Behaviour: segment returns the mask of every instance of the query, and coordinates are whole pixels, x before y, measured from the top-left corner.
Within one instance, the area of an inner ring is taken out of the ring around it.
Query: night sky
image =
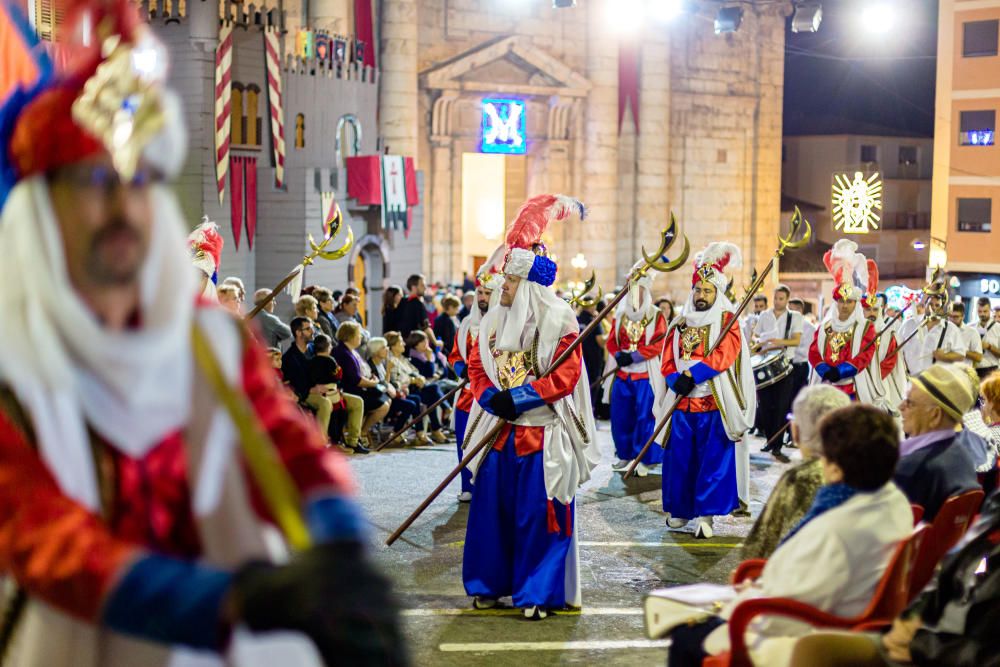
[[[784,131],[786,135],[851,133],[932,136],[934,124],[937,0],[887,0],[893,8],[896,23],[885,33],[873,34],[867,31],[861,18],[864,7],[884,0],[823,0],[823,21],[817,33],[787,33],[784,109]]]

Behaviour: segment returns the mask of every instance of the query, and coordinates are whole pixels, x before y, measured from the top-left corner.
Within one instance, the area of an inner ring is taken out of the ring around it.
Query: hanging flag
[[[244,171],[243,166],[245,158],[239,157],[233,157],[230,172],[230,195],[231,229],[236,250],[238,251],[242,232],[244,204]]]
[[[270,25],[264,30],[265,54],[268,83],[268,97],[273,153],[273,162],[275,170],[275,187],[282,188],[284,184],[284,167],[285,143],[283,125],[283,112],[281,90],[280,48],[277,29]]]
[[[638,42],[621,42],[619,49],[619,64],[618,129],[620,134],[625,112],[630,109],[635,129],[635,134],[639,134],[640,77],[641,73],[641,52]]]
[[[384,229],[404,230],[408,232],[406,184],[404,157],[396,155],[385,155],[381,160],[382,210],[382,225]]]
[[[249,249],[252,250],[255,238],[255,234],[257,218],[257,172],[256,157],[243,157],[245,174],[246,230]]]
[[[220,205],[224,198],[225,178],[230,161],[231,119],[231,92],[232,82],[231,77],[232,55],[232,23],[224,22],[220,28],[218,45],[215,56],[215,141],[217,188]]]

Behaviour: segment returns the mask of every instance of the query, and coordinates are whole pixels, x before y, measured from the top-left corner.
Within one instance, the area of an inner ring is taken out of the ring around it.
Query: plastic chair
[[[867,608],[860,614],[852,618],[839,617],[816,608],[808,604],[789,598],[762,598],[746,600],[734,608],[729,620],[730,652],[716,656],[708,656],[703,663],[703,667],[753,667],[746,644],[745,634],[750,621],[759,615],[782,616],[802,621],[818,627],[852,629],[866,629],[890,623],[909,604],[912,570],[921,546],[930,530],[930,526],[921,526],[897,546]]]
[[[911,504],[911,508],[913,513],[913,521],[915,527],[919,523],[923,516],[925,512],[923,506],[916,504]]]
[[[962,538],[978,511],[984,497],[983,491],[975,489],[950,497],[944,503],[930,526],[931,530],[926,538],[914,568],[911,586],[914,596],[924,589],[933,576],[938,564],[949,550]]]

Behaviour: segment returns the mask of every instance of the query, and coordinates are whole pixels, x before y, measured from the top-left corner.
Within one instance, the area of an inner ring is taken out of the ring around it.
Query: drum
[[[787,358],[782,350],[771,350],[761,354],[754,354],[751,358],[754,379],[757,389],[765,388],[787,377],[793,370],[792,364]]]

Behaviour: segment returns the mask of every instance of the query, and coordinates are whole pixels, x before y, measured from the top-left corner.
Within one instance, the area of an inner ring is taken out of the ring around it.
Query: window
[[[960,133],[959,144],[965,146],[985,146],[994,144],[996,110],[983,110],[981,111],[960,111]]]
[[[294,144],[296,149],[301,149],[305,147],[305,125],[304,114],[300,113],[296,115],[295,122],[295,140]]]
[[[917,146],[899,146],[899,164],[904,165],[913,165],[917,164]]]
[[[860,154],[860,161],[863,163],[875,163],[878,161],[877,154],[877,146],[873,145],[861,145]]]
[[[234,82],[232,85],[231,96],[231,145],[240,145],[244,143],[244,126],[246,119],[243,102],[244,88],[242,84],[238,84]]]
[[[991,208],[992,200],[988,198],[959,198],[958,203],[958,231],[965,232],[980,232],[987,233],[991,231]]]
[[[963,24],[963,57],[975,57],[994,56],[998,55],[998,28],[1000,21],[994,20],[967,22]]]
[[[249,84],[246,89],[246,113],[245,134],[245,143],[248,145],[257,146],[261,145],[261,119],[258,110],[258,99],[261,91],[259,87],[254,84]]]

